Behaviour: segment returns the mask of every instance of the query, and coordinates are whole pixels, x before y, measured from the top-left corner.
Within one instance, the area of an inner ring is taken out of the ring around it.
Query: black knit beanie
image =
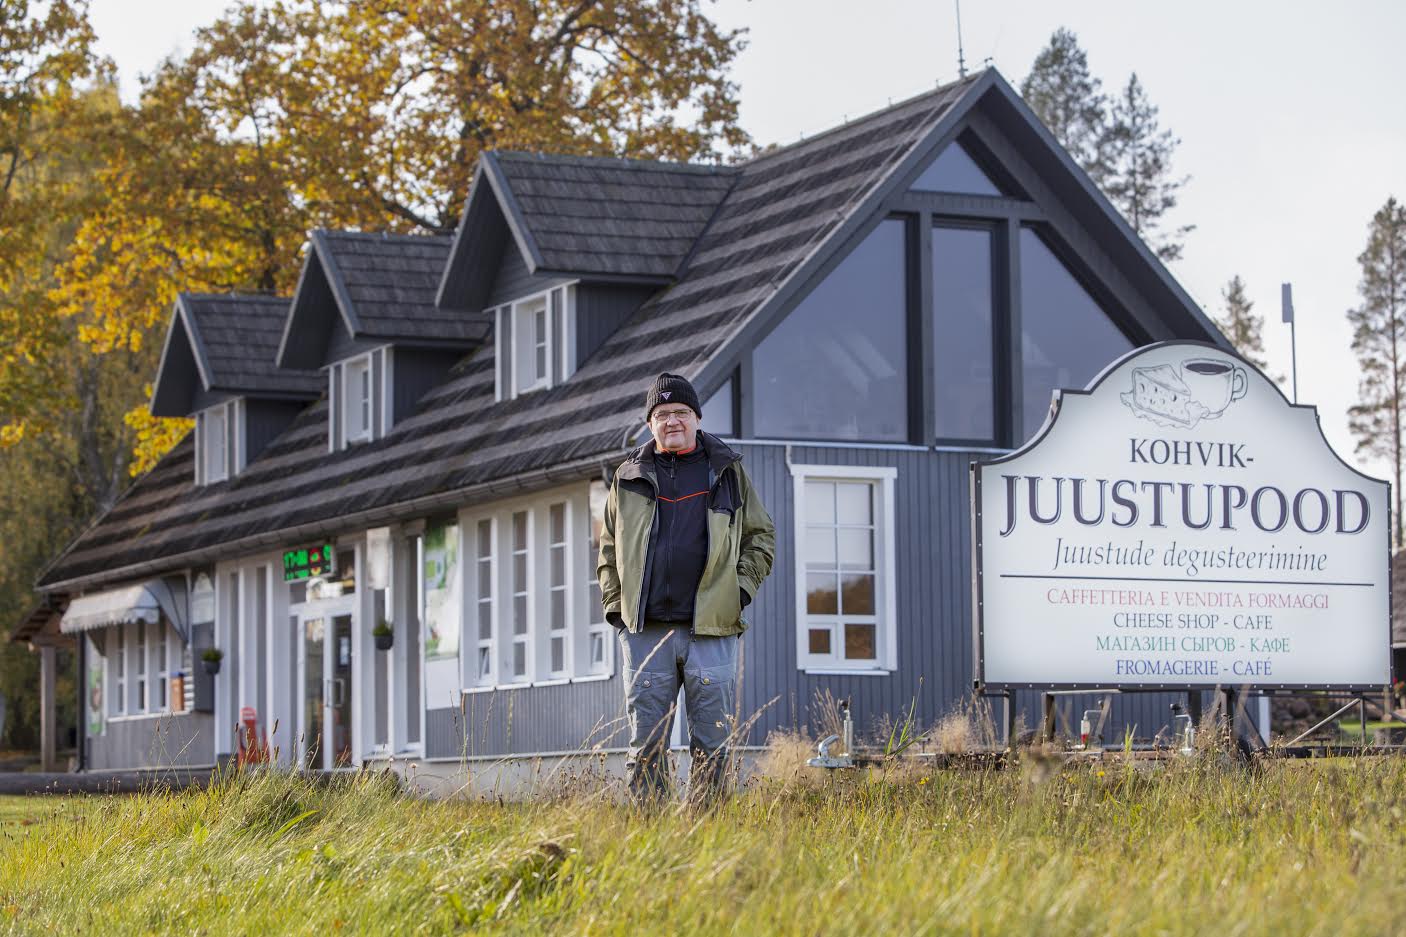
[[[693,409],[701,420],[702,414],[701,407],[696,391],[687,379],[675,374],[661,373],[651,386],[647,394],[646,403],[646,422],[648,422],[654,409],[661,404],[670,403],[685,405]]]

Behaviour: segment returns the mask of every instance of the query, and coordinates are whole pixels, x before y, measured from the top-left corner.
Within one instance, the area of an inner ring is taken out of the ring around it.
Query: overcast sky
[[[1172,165],[1190,178],[1173,222],[1197,225],[1172,273],[1208,312],[1217,313],[1224,283],[1239,273],[1265,322],[1265,337],[1271,372],[1290,373],[1289,327],[1280,323],[1280,282],[1292,281],[1297,312],[1299,400],[1317,405],[1328,439],[1345,459],[1385,478],[1386,464],[1357,458],[1346,425],[1346,409],[1355,399],[1357,369],[1344,312],[1357,304],[1358,264],[1371,215],[1392,195],[1406,200],[1406,3],[1384,0],[1327,4],[1295,0],[1190,0],[1158,4],[1103,0],[967,0],[961,11],[966,63],[972,70],[991,63],[1016,86],[1039,50],[1060,25],[1075,31],[1105,89],[1113,91],[1135,70],[1163,121],[1182,141]],[[749,45],[735,63],[743,125],[758,143],[788,143],[957,77],[957,28],[951,0],[865,0],[722,0],[710,9],[721,25],[749,28]],[[189,50],[193,29],[216,18],[226,5],[222,0],[143,0],[138,17],[130,0],[93,0],[91,11],[101,50],[117,62],[127,96],[164,56]]]

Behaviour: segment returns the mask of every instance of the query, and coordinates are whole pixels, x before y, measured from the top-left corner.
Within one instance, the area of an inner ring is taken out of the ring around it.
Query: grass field
[[[209,791],[118,797],[0,799],[0,927],[14,933],[185,934],[487,933],[562,934],[1389,934],[1406,932],[1406,760],[1390,758],[1234,766],[1211,755],[1151,772],[1121,764],[1066,767],[1031,756],[1017,770],[930,773],[918,765],[821,775],[780,758],[742,793],[710,812],[673,808],[645,816],[614,803],[614,790],[584,781],[564,795],[526,805],[412,800],[375,775],[352,776],[329,786],[279,774],[233,777]]]

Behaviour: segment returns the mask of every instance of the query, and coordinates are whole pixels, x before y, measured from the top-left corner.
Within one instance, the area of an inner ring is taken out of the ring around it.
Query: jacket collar
[[[656,445],[652,438],[643,445],[633,450],[617,472],[617,477],[621,480],[644,478],[657,486],[655,461]],[[718,437],[700,430],[697,437],[699,445],[703,447],[708,459],[710,471],[716,479],[727,467],[740,460],[741,456]]]

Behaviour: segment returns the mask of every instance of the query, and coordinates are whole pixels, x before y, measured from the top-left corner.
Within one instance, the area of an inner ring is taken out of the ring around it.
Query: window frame
[[[580,631],[581,639],[573,680],[608,679],[614,672],[614,627],[605,618],[597,570],[599,547],[598,524],[603,526],[603,512],[609,489],[603,480],[595,479],[589,483],[586,495],[586,528],[576,535],[578,540],[585,537],[583,587],[586,608]],[[598,667],[592,659],[592,643],[598,636],[601,640],[602,658]]]
[[[461,529],[465,531],[466,544],[473,550],[464,552],[465,563],[472,563],[472,576],[465,575],[464,597],[467,610],[464,617],[465,629],[473,640],[461,641],[461,648],[465,649],[462,664],[462,685],[466,688],[486,688],[496,686],[503,666],[496,649],[500,633],[501,594],[500,531],[502,526],[498,512],[470,514],[461,520]],[[486,523],[488,527],[488,552],[486,556],[480,553],[479,527]],[[485,639],[480,632],[480,613],[486,603],[489,616],[489,634]],[[480,565],[488,567],[488,594],[484,595],[480,587]],[[486,651],[488,672],[483,674],[481,657]]]
[[[328,452],[336,452],[384,438],[394,426],[393,397],[394,346],[386,344],[332,363],[326,368],[328,375]]]
[[[590,584],[595,583],[595,564],[591,496],[590,483],[580,483],[484,506],[459,516],[466,534],[464,606],[464,637],[461,664],[462,693],[475,693],[609,679],[614,674],[613,627],[605,620]],[[482,600],[476,564],[481,561],[477,542],[478,524],[485,521],[491,524],[491,640],[478,638],[479,607]],[[525,583],[515,581],[513,519],[516,514],[526,514]],[[522,635],[513,633],[514,598],[526,598],[527,629]],[[551,628],[550,612],[553,591],[562,594],[563,628]],[[552,584],[552,549],[563,550],[563,582]],[[552,540],[551,515],[554,507],[561,506],[564,540]],[[487,648],[494,672],[485,679],[478,675],[478,651]],[[562,640],[562,669],[551,669],[552,641]],[[593,667],[589,656],[594,635],[601,640],[602,662]],[[523,646],[525,672],[514,671],[515,646]]]
[[[574,618],[572,607],[573,592],[571,550],[574,534],[572,500],[568,497],[550,499],[541,513],[544,561],[538,586],[543,596],[543,610],[537,678],[543,680],[568,680],[573,672],[572,626]],[[562,619],[561,628],[555,628],[552,619],[553,593],[561,593]],[[552,514],[558,507],[562,511],[562,540],[555,540],[552,529]],[[559,548],[562,552],[562,582],[554,582],[553,551]],[[559,639],[562,644],[562,668],[552,669],[552,644]]]
[[[924,261],[919,256],[919,238],[914,234],[922,219],[919,212],[902,208],[882,212],[851,239],[843,251],[834,256],[802,291],[786,304],[785,312],[770,321],[764,331],[753,340],[741,358],[741,367],[745,369],[735,396],[746,400],[744,407],[735,399],[734,412],[739,416],[734,426],[737,436],[782,441],[813,441],[821,445],[896,447],[910,445],[926,435],[924,402],[920,391],[923,363],[923,300],[920,275]],[[755,390],[759,375],[768,371],[756,362],[761,347],[791,316],[797,314],[808,299],[839,271],[846,261],[889,222],[897,223],[902,231],[901,260],[904,268],[902,280],[903,299],[901,315],[903,363],[906,372],[903,383],[906,414],[901,438],[885,439],[867,433],[853,438],[834,436],[792,436],[775,433],[759,434],[757,428],[759,395]]]
[[[128,715],[128,701],[126,696],[127,684],[127,657],[126,624],[114,626],[110,636],[111,640],[107,642],[109,653],[105,655],[110,678],[109,684],[112,689],[111,704],[107,718],[120,718]]]
[[[494,320],[495,400],[501,401],[557,386],[569,379],[575,370],[577,287],[580,281],[575,280],[553,285],[489,307]],[[531,363],[533,378],[524,381],[525,365]],[[541,319],[543,334],[539,337],[535,331],[538,315]],[[538,371],[539,352],[544,373]]]
[[[244,468],[246,459],[244,438],[246,419],[243,397],[234,397],[205,408],[196,414],[194,471],[196,486],[203,486],[224,482],[234,477]],[[220,458],[212,463],[213,448],[211,444],[215,436],[212,425],[218,419],[220,427],[219,435]],[[211,470],[218,468],[218,473]]]
[[[174,663],[179,664],[190,647],[182,642],[169,621],[162,614],[156,622],[134,621],[111,626],[108,637],[100,654],[103,659],[103,685],[105,695],[110,691],[105,721],[119,722],[190,713],[192,708],[187,701],[179,714],[171,707],[170,680]],[[188,697],[193,683],[188,678],[185,685]]]
[[[892,466],[859,466],[791,464],[795,590],[794,623],[798,669],[809,674],[834,673],[887,676],[897,671],[898,653],[896,519],[896,484],[899,470]],[[857,662],[844,660],[834,642],[830,655],[811,654],[808,646],[809,616],[807,605],[805,550],[806,535],[805,486],[809,481],[863,482],[873,486],[875,529],[874,533],[876,656],[872,661]]]
[[[344,447],[371,441],[374,435],[373,417],[375,389],[373,385],[371,356],[370,352],[345,360],[341,369],[343,392],[341,396],[342,416],[344,429],[342,443]]]
[[[933,384],[927,391],[934,414],[924,429],[923,436],[941,446],[987,449],[1007,446],[1011,437],[1012,409],[1017,405],[1010,381],[1007,350],[1017,338],[1011,336],[1011,297],[1007,295],[1005,271],[1008,265],[1007,235],[1000,219],[931,213],[927,217],[926,255],[921,261],[931,282],[929,303],[921,303],[923,315],[929,319],[932,336],[924,347],[932,362]],[[978,231],[988,234],[990,247],[991,345],[992,393],[992,433],[990,438],[945,436],[937,432],[936,411],[941,401],[942,375],[937,368],[937,344],[942,340],[937,325],[937,305],[939,290],[932,253],[932,236],[938,229]]]

